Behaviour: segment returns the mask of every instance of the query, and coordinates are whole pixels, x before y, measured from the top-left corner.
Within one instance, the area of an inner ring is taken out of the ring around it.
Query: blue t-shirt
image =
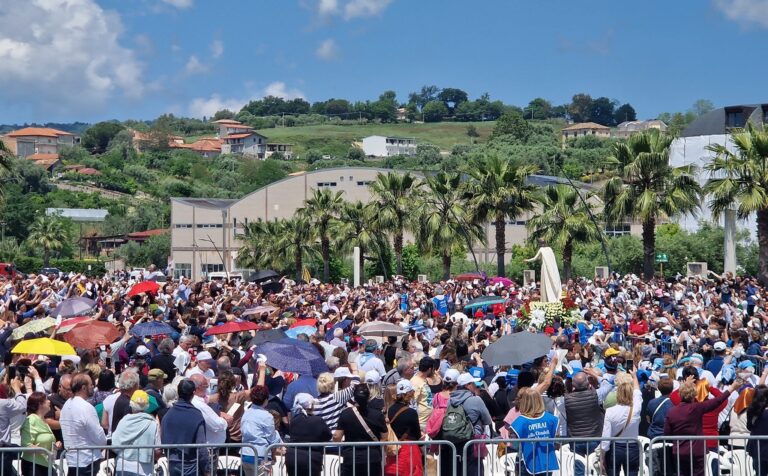
[[[400,310],[404,312],[408,310],[408,294],[406,293],[402,293],[400,297]]]
[[[448,311],[448,303],[447,299],[445,295],[440,295],[432,298],[432,302],[436,311],[442,316],[447,315]]]
[[[552,441],[538,443],[534,442],[520,443],[523,464],[529,473],[534,474],[547,472],[558,471],[559,467],[556,456],[556,449]],[[544,412],[539,418],[530,418],[520,415],[512,422],[511,427],[519,439],[535,439],[556,438],[558,419],[554,415]]]
[[[576,325],[579,332],[579,340],[581,345],[585,345],[588,343],[588,339],[598,330],[597,324],[593,323],[591,329],[587,327],[584,322],[580,322]]]
[[[648,437],[653,438],[664,435],[664,422],[667,411],[672,407],[672,403],[668,395],[658,397],[650,401],[647,408],[647,415],[651,417],[651,422],[648,431]]]

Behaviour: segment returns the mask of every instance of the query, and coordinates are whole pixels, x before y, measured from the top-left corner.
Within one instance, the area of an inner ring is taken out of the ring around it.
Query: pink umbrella
[[[495,277],[491,279],[490,283],[493,285],[497,284],[501,284],[502,286],[507,287],[511,286],[515,284],[515,282],[507,278],[503,277]]]
[[[63,320],[57,328],[57,333],[62,334],[68,332],[78,325],[84,322],[91,321],[93,317],[85,316],[80,317],[75,317]]]

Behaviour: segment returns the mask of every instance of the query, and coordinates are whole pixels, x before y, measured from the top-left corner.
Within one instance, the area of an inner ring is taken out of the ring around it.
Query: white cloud
[[[199,74],[207,72],[210,68],[208,66],[200,62],[196,55],[191,55],[188,60],[186,64],[185,69],[186,73],[191,74]]]
[[[338,9],[338,0],[319,0],[318,5],[318,12],[321,16],[325,16],[330,15],[337,13]]]
[[[714,0],[714,4],[731,20],[749,24],[753,23],[763,27],[768,27],[768,0]]]
[[[118,40],[123,30],[118,13],[103,10],[94,0],[53,0],[16,2],[12,0],[0,0],[0,96],[0,102],[17,102],[38,111],[73,113],[97,109],[118,94],[133,97],[140,97],[144,90],[141,66],[131,49],[121,46]]]
[[[224,52],[224,43],[220,40],[215,40],[211,43],[210,47],[211,53],[214,59],[216,59],[222,56]]]
[[[193,3],[193,0],[161,0],[162,2],[175,7],[177,8],[184,9],[191,7]]]
[[[321,59],[329,61],[338,58],[339,54],[338,47],[334,39],[326,39],[319,45],[315,52],[317,57]]]
[[[293,88],[288,88],[284,82],[280,81],[275,81],[277,82],[270,83],[264,90],[263,96],[273,96],[278,97],[289,100],[299,98],[305,98],[304,94],[300,90]]]
[[[191,103],[189,107],[189,112],[191,116],[200,118],[204,116],[211,117],[219,110],[228,109],[237,113],[248,101],[239,99],[224,99],[218,94],[214,94],[209,98],[195,98]]]
[[[344,16],[347,20],[359,17],[366,17],[378,15],[382,11],[393,1],[391,0],[351,0],[344,6]]]

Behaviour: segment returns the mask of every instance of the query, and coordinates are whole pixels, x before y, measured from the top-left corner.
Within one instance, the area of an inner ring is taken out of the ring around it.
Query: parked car
[[[46,268],[41,268],[38,274],[48,276],[54,275],[60,278],[63,274],[61,270],[57,268],[53,267],[48,267]]]
[[[18,273],[16,269],[15,264],[11,263],[0,263],[0,275],[11,279],[17,276]]]
[[[129,274],[130,278],[135,279],[139,278],[143,275],[147,276],[147,270],[144,268],[133,268]]]

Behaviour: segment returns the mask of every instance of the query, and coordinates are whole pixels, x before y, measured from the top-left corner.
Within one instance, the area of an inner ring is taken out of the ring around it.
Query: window
[[[623,224],[609,225],[607,224],[604,231],[607,236],[611,237],[615,237],[622,236],[630,234],[630,224],[626,223],[621,223]]]
[[[201,266],[201,271],[204,276],[206,276],[210,273],[215,272],[224,272],[224,267],[222,263],[215,264],[203,263]]]
[[[342,182],[344,181],[344,176],[340,176],[339,181]]]
[[[371,181],[357,181],[357,185],[360,186],[368,186],[373,182]]]
[[[173,278],[179,280],[182,276],[185,277],[190,278],[192,274],[192,265],[189,263],[178,263],[174,265]]]
[[[318,182],[317,185],[318,188],[327,187],[335,187],[337,186],[337,182]]]
[[[192,228],[192,224],[184,224],[176,223],[178,224],[174,224],[174,228],[180,228],[178,229],[187,228]]]
[[[734,110],[730,111],[726,111],[726,128],[744,128],[745,124],[744,112],[740,110]]]
[[[199,228],[221,228],[224,226],[220,223],[216,224],[197,224],[196,227]]]

